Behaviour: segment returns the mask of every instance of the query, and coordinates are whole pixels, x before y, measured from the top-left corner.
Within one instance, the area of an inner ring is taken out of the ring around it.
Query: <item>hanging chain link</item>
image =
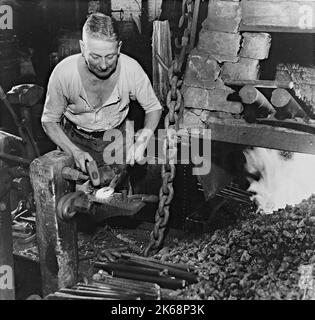
[[[165,231],[167,227],[170,215],[170,206],[174,196],[174,191],[173,184],[176,172],[177,152],[177,136],[179,113],[182,105],[183,99],[180,89],[183,82],[180,78],[183,65],[187,52],[188,41],[191,29],[192,9],[192,0],[183,0],[183,7],[185,7],[188,13],[183,10],[183,15],[180,21],[180,28],[186,16],[187,20],[187,27],[185,28],[180,47],[181,47],[180,55],[176,55],[170,66],[169,69],[158,54],[156,54],[156,58],[168,73],[170,88],[167,95],[166,104],[168,111],[164,121],[164,125],[166,133],[163,144],[163,150],[165,157],[165,162],[162,166],[161,174],[162,178],[162,185],[159,194],[159,204],[155,216],[155,224],[150,236],[150,243],[143,253],[147,257],[151,251],[158,251],[161,247],[163,243],[165,235]]]

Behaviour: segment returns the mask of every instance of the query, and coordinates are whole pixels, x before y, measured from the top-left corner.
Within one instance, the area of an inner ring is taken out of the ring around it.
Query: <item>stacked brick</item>
[[[259,61],[268,58],[271,41],[270,35],[266,33],[239,33],[242,16],[241,1],[237,0],[230,1],[220,0],[210,0],[208,8],[208,17],[203,23],[203,27],[199,34],[198,46],[189,54],[184,80],[183,92],[185,108],[183,122],[183,126],[188,128],[197,127],[205,127],[209,117],[228,118],[239,118],[243,110],[243,106],[240,102],[231,100],[230,96],[235,92],[223,82],[230,80],[255,80],[259,78]]]

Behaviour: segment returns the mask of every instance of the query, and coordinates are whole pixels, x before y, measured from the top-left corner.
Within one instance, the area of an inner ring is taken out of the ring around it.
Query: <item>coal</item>
[[[191,237],[184,240],[176,240],[174,244],[170,245],[168,254],[162,258],[167,262],[191,264],[199,269],[200,281],[181,290],[177,290],[172,294],[174,299],[242,300],[296,300],[305,299],[305,292],[299,287],[300,273],[299,268],[303,265],[312,265],[315,261],[314,243],[315,239],[315,195],[296,206],[289,206],[270,215],[262,215],[249,209],[238,212],[239,217],[234,225],[226,226],[221,229],[204,235]],[[157,254],[154,258],[161,258]]]

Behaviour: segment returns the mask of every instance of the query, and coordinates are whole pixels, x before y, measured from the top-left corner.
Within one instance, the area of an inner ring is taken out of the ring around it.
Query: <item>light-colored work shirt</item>
[[[96,108],[91,105],[88,100],[87,95],[82,84],[78,68],[79,53],[66,58],[56,66],[51,75],[48,85],[46,99],[41,120],[43,122],[60,122],[63,115],[72,122],[77,125],[77,127],[86,131],[102,131],[111,129],[117,127],[126,117],[128,113],[130,100],[137,100],[146,113],[162,109],[161,105],[155,94],[148,77],[138,62],[125,54],[120,54],[118,61],[120,65],[120,71],[117,82],[110,96],[101,106]]]

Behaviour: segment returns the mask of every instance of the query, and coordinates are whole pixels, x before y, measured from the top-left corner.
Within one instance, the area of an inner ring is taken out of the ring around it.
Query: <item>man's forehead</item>
[[[86,48],[92,51],[106,52],[109,51],[116,51],[118,47],[118,42],[116,41],[109,40],[105,38],[100,38],[98,39],[90,37],[84,37],[83,41]]]

